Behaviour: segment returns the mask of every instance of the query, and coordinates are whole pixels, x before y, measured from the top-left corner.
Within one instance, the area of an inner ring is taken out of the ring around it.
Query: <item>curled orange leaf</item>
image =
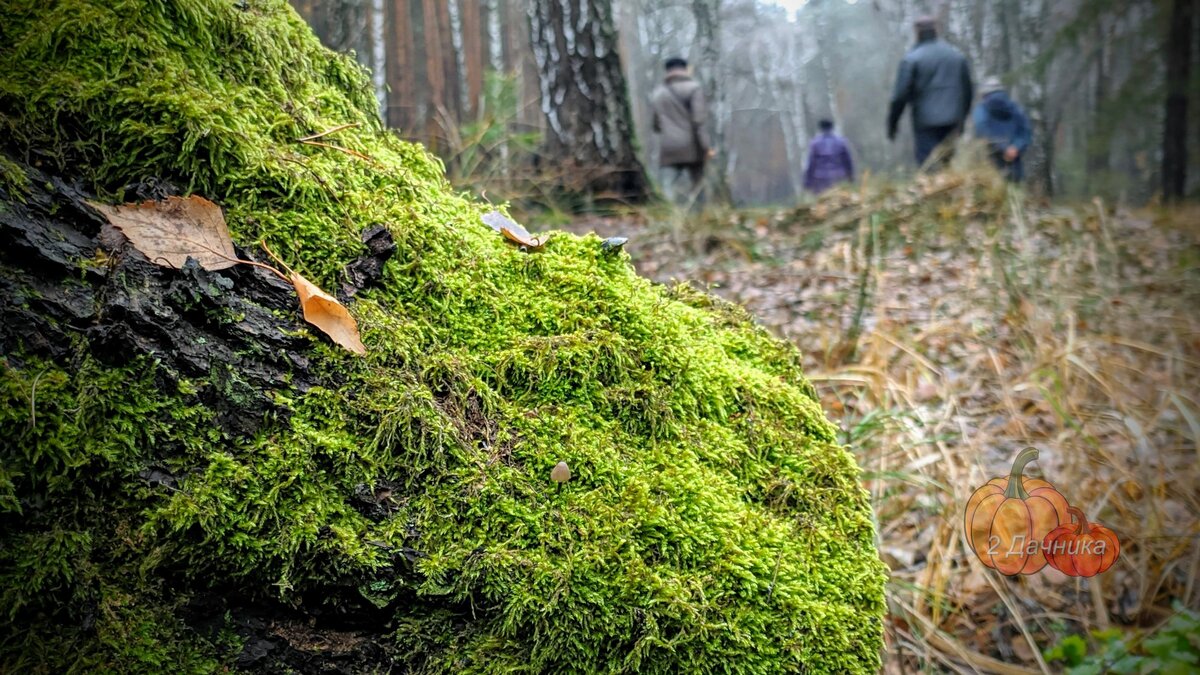
[[[334,298],[296,272],[289,270],[291,282],[294,286],[300,299],[305,320],[318,328],[339,345],[356,354],[362,355],[366,354],[366,347],[362,342],[356,321],[346,308]]]

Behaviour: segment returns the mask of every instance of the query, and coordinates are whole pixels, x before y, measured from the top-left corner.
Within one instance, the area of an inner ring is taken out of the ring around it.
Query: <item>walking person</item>
[[[887,130],[889,140],[895,140],[899,121],[906,107],[910,107],[915,139],[915,155],[918,165],[924,166],[937,147],[944,144],[946,150],[939,152],[939,163],[947,162],[952,152],[952,147],[970,112],[974,96],[972,78],[968,61],[961,51],[938,37],[936,20],[926,16],[915,23],[917,43],[900,63],[891,101]]]
[[[665,79],[653,93],[651,102],[653,111],[652,128],[659,137],[659,162],[662,172],[662,185],[666,197],[677,205],[691,205],[700,200],[706,161],[715,156],[706,125],[708,112],[705,96],[699,84],[692,76],[687,61],[679,56],[665,61]]]
[[[819,194],[841,182],[853,181],[854,177],[853,161],[848,144],[844,138],[834,132],[834,122],[823,118],[818,124],[820,131],[810,143],[804,185],[807,190],[815,194]]]
[[[1011,99],[998,78],[992,77],[986,79],[981,88],[982,97],[974,112],[974,124],[976,136],[988,142],[991,160],[1010,182],[1019,182],[1024,179],[1023,156],[1032,139],[1031,127],[1027,116],[1019,104]]]

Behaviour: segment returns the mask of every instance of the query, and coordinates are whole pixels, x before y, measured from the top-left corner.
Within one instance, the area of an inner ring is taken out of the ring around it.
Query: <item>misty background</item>
[[[738,0],[292,0],[329,47],[351,53],[372,72],[383,118],[404,137],[424,142],[446,162],[451,178],[461,183],[528,185],[538,176],[570,173],[555,152],[546,151],[547,132],[565,133],[552,122],[565,95],[546,86],[547,60],[560,57],[556,45],[574,47],[574,30],[594,30],[598,46],[608,38],[615,42],[625,82],[605,80],[600,89],[625,89],[636,141],[630,145],[651,177],[657,173],[648,99],[662,75],[662,60],[675,54],[688,58],[709,95],[713,136],[720,153],[713,167],[735,205],[789,203],[800,197],[806,147],[821,117],[831,117],[851,143],[859,167],[880,175],[913,171],[908,115],[894,144],[884,137],[887,108],[897,64],[914,42],[911,25],[922,14],[939,18],[943,36],[969,57],[977,84],[990,74],[1001,77],[1031,118],[1035,136],[1026,160],[1029,184],[1039,193],[1060,197],[1102,193],[1140,203],[1161,193],[1164,149],[1175,143],[1195,167],[1200,123],[1195,102],[1186,114],[1187,137],[1167,138],[1164,129],[1170,48],[1179,56],[1179,30],[1169,46],[1172,18],[1188,0],[793,0],[777,2]],[[1187,64],[1199,53],[1200,21],[1191,21],[1186,34]],[[1200,91],[1199,68],[1186,70],[1186,90]],[[579,80],[593,78],[591,63],[571,64]],[[1186,193],[1196,194],[1198,182],[1194,174],[1186,179]],[[619,119],[609,131],[629,136]],[[546,22],[564,24],[550,33]]]

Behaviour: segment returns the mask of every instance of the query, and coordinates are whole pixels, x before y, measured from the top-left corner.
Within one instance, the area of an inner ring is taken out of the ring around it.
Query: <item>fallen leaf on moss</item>
[[[534,237],[522,227],[518,225],[516,230],[505,228],[501,230],[502,235],[509,240],[531,249],[537,249],[542,247],[549,240],[549,235],[544,236]]]
[[[189,257],[194,258],[206,270],[218,270],[228,268],[239,262],[221,209],[218,205],[202,197],[193,195],[185,198],[172,196],[162,201],[153,200],[122,205],[89,204],[107,218],[110,223],[127,237],[133,246],[155,264],[181,269]]]
[[[482,222],[487,225],[496,232],[500,232],[503,227],[509,226],[515,223],[498,211],[494,210],[484,214],[481,218]]]
[[[535,237],[522,226],[497,211],[491,211],[482,216],[483,222],[493,229],[499,232],[508,240],[531,249],[541,248],[550,239],[549,235]]]
[[[304,319],[309,323],[318,328],[337,344],[356,354],[365,355],[367,351],[362,341],[355,319],[340,302],[295,271],[278,257],[264,242],[259,242],[263,249],[274,261],[287,270],[287,276],[275,268],[265,264],[243,261],[269,270],[281,278],[293,284],[301,303]]]
[[[297,273],[289,270],[291,282],[294,286],[301,301],[304,319],[321,330],[336,343],[354,353],[364,355],[367,350],[361,340],[356,321],[346,308],[334,298]]]
[[[180,269],[189,257],[195,259],[206,270],[221,270],[243,263],[264,267],[292,283],[299,297],[305,320],[321,330],[336,343],[354,353],[362,355],[366,353],[356,322],[345,307],[329,294],[289,268],[286,276],[276,269],[266,265],[237,259],[231,238],[220,207],[207,199],[193,195],[186,198],[172,196],[162,201],[148,201],[117,206],[89,202],[131,241],[133,246],[154,263]]]

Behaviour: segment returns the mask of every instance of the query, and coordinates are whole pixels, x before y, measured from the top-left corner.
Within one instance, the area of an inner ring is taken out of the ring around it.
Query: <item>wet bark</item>
[[[178,394],[180,380],[190,380],[196,401],[215,411],[217,425],[230,437],[251,437],[267,424],[285,423],[287,411],[274,403],[274,392],[340,384],[312,371],[307,353],[315,337],[303,323],[294,289],[268,272],[245,264],[218,271],[206,271],[190,260],[180,271],[152,264],[86,203],[93,197],[66,180],[26,167],[30,187],[17,193],[0,183],[0,357],[8,367],[24,368],[42,359],[68,369],[86,355],[116,368],[147,357],[156,361],[157,384],[165,393]],[[213,638],[227,628],[240,636],[244,645],[235,665],[250,672],[376,672],[392,665],[389,643],[380,627],[386,619],[353,589],[326,589],[329,594],[345,595],[345,612],[334,616],[313,603],[303,611],[268,603],[245,606],[242,589],[183,589],[192,599],[178,610],[181,619],[200,634]],[[376,226],[363,233],[368,252],[349,266],[341,292],[345,297],[379,282],[382,264],[395,248],[387,229]],[[175,191],[170,186],[151,182],[126,189],[140,198],[160,198]],[[138,477],[152,484],[173,485],[176,478],[163,469],[147,468]],[[79,614],[85,625],[96,608],[82,607]]]
[[[29,169],[29,191],[17,196],[0,186],[0,356],[15,366],[38,357],[68,366],[85,353],[106,364],[119,367],[145,356],[158,361],[159,385],[169,392],[184,377],[199,383],[198,400],[218,412],[218,423],[231,435],[253,434],[266,421],[286,414],[273,403],[272,392],[281,389],[304,390],[316,384],[336,386],[335,382],[320,382],[310,369],[307,353],[312,340],[324,339],[305,329],[294,288],[264,270],[244,264],[218,271],[206,271],[190,260],[180,271],[152,264],[85,202],[91,196],[62,179]],[[364,233],[368,252],[349,266],[341,292],[345,298],[378,281],[382,264],[395,248],[387,231],[375,226]],[[174,191],[170,186],[149,183],[131,187],[144,198],[160,198]],[[244,249],[238,255],[252,259]]]
[[[276,404],[276,392],[341,386],[336,374],[315,372],[307,356],[314,340],[325,340],[304,323],[294,288],[268,272],[245,264],[210,272],[190,260],[180,271],[152,264],[86,202],[95,198],[67,180],[23,166],[30,181],[24,190],[0,180],[0,360],[8,368],[23,369],[49,361],[68,370],[87,357],[117,368],[146,358],[155,360],[156,385],[166,394],[190,399],[216,412],[215,423],[228,438],[247,438],[287,421],[287,410]],[[393,614],[365,600],[357,586],[333,584],[313,591],[313,598],[288,606],[259,599],[250,602],[241,586],[193,588],[181,575],[162,587],[164,598],[180,598],[177,616],[199,635],[215,641],[227,630],[239,635],[242,647],[232,660],[240,671],[260,673],[301,672],[341,673],[382,672],[398,667],[388,622]],[[388,229],[374,225],[362,233],[366,252],[347,266],[339,293],[344,299],[380,282],[383,265],[396,249]],[[372,520],[389,517],[389,507],[380,501],[376,489],[360,484],[347,498],[352,507]],[[125,189],[138,199],[161,198],[176,191],[170,185],[149,181]],[[165,468],[149,466],[130,479],[173,488],[177,479]],[[392,575],[409,575],[419,552],[409,548],[393,549]],[[99,610],[92,600],[77,607],[76,617],[86,629]],[[466,615],[470,610],[434,600],[426,604]],[[411,593],[396,600],[417,608],[427,602]],[[239,257],[252,260],[251,252],[237,249]],[[185,378],[189,383],[187,395],[178,387]]]

